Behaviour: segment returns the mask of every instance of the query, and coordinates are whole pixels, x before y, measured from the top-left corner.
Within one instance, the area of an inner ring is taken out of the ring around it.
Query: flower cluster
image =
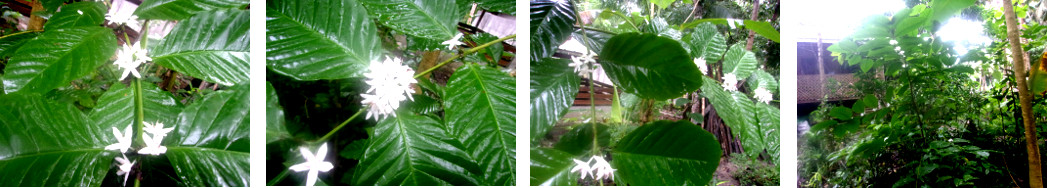
[[[306,148],[304,147],[299,148],[301,154],[306,161],[302,163],[291,166],[289,169],[296,172],[308,171],[307,175],[306,186],[312,186],[315,184],[319,172],[327,172],[333,168],[333,164],[323,160],[327,154],[327,144],[325,143],[320,146],[320,147],[315,155]]]
[[[105,19],[112,23],[120,25],[126,25],[133,28],[140,28],[140,25],[138,21],[138,17],[131,12],[119,12],[119,9],[115,8],[110,8],[106,14]]]
[[[584,78],[588,78],[590,73],[599,68],[599,64],[596,64],[596,60],[594,59],[595,53],[589,50],[587,50],[584,54],[580,56],[572,57],[572,63],[569,64],[569,66],[574,67],[576,72],[580,74]]]
[[[727,73],[727,74],[723,76],[724,81],[723,82],[723,88],[728,91],[736,91],[738,90],[737,85],[739,81],[737,78],[737,76],[732,73]]]
[[[760,87],[755,90],[754,91],[754,97],[758,100],[756,101],[762,102],[768,105],[770,101],[773,100],[773,94],[768,90],[762,87]]]
[[[573,160],[576,164],[576,165],[571,172],[577,172],[581,173],[580,179],[584,179],[588,176],[592,177],[596,179],[602,179],[606,177],[608,179],[613,179],[614,174],[613,173],[617,169],[613,169],[608,162],[599,156],[593,156],[587,161]],[[596,162],[591,166],[589,164]]]
[[[125,183],[128,176],[135,161],[131,161],[125,156],[122,155],[131,149],[133,131],[131,127],[132,123],[125,127],[123,133],[118,129],[112,126],[113,134],[117,139],[117,143],[112,144],[105,147],[106,150],[119,150],[123,158],[115,158],[117,159],[119,170],[116,175],[125,175]],[[153,155],[157,155],[165,153],[167,149],[166,147],[161,145],[161,142],[168,132],[172,131],[174,127],[165,129],[163,123],[150,123],[144,122],[145,127],[142,129],[153,136],[142,134],[146,146],[136,151],[140,154]]]
[[[453,50],[453,48],[461,45],[465,45],[460,40],[463,36],[463,34],[462,33],[458,33],[456,36],[451,39],[448,40],[441,43],[441,44],[446,45],[447,45],[448,50]]]
[[[137,42],[132,46],[124,45],[117,54],[117,60],[113,63],[123,70],[120,79],[126,78],[130,74],[137,78],[141,78],[140,73],[135,69],[140,65],[148,61],[152,61],[152,59],[147,56],[147,50],[141,48],[139,44]]]
[[[365,82],[371,86],[366,93],[361,94],[363,98],[362,104],[369,106],[368,111],[367,118],[373,118],[378,119],[391,116],[397,116],[394,112],[400,105],[402,101],[409,99],[413,101],[411,94],[415,92],[410,85],[418,82],[413,77],[415,72],[409,67],[401,64],[400,59],[389,58],[382,62],[372,62],[369,68],[369,72],[364,74],[366,78]]]

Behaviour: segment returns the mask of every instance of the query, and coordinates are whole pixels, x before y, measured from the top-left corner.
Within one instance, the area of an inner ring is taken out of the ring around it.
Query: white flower
[[[452,50],[453,48],[458,46],[460,45],[464,45],[464,43],[460,42],[460,40],[463,35],[462,33],[458,33],[456,36],[451,39],[448,40],[441,43],[441,44],[446,45],[447,45],[448,50]]]
[[[372,62],[369,67],[369,72],[363,74],[367,79],[364,81],[371,86],[366,93],[360,94],[364,98],[362,103],[369,106],[367,118],[381,119],[384,114],[385,117],[392,116],[397,116],[394,112],[399,106],[402,101],[409,99],[413,101],[411,94],[415,92],[410,85],[418,82],[413,77],[415,72],[409,67],[401,64],[400,59],[389,58],[382,62]]]
[[[143,134],[143,139],[147,147],[141,148],[138,152],[139,154],[156,155],[162,154],[166,152],[167,148],[161,145],[161,141],[163,140],[164,136],[160,135],[153,135],[151,138],[149,135]]]
[[[737,76],[732,73],[727,73],[727,74],[723,76],[724,82],[723,80],[723,85],[724,89],[728,91],[737,91],[737,87],[738,81]]]
[[[327,144],[325,143],[320,146],[315,156],[307,148],[301,147],[300,151],[302,155],[306,160],[306,162],[294,165],[288,169],[298,172],[309,170],[307,175],[306,186],[313,186],[317,179],[318,172],[326,172],[332,169],[333,165],[329,162],[324,161],[324,159],[327,154]]]
[[[695,63],[701,72],[703,74],[707,74],[707,65],[706,60],[705,60],[702,58],[693,58],[694,63]]]
[[[143,130],[151,134],[156,135],[160,137],[164,137],[168,135],[166,134],[173,130],[173,126],[172,128],[164,128],[163,124],[159,122],[154,123],[156,124],[152,124],[145,122],[144,121],[144,126]]]
[[[569,66],[574,67],[576,72],[584,78],[588,78],[590,73],[599,68],[599,66],[594,58],[595,54],[594,52],[587,50],[584,54],[580,56],[572,57],[572,63],[569,64]]]
[[[131,125],[128,125],[124,130],[124,135],[116,128],[112,127],[113,132],[119,143],[111,144],[104,149],[108,150],[119,150],[124,153],[131,147],[132,139],[132,132]]]
[[[148,61],[153,60],[147,56],[147,51],[141,48],[139,44],[136,43],[132,46],[123,45],[117,54],[117,60],[113,63],[124,70],[120,79],[126,78],[129,74],[133,75],[137,78],[141,77],[140,73],[136,70],[139,65]]]
[[[127,11],[121,12],[116,8],[110,8],[105,16],[106,20],[108,20],[112,23],[121,24],[129,26],[129,27],[136,28],[140,27],[138,21],[137,22],[138,17],[131,12]]]
[[[770,101],[773,100],[773,94],[768,90],[762,87],[760,87],[755,90],[754,90],[756,101],[762,102],[768,105]]]
[[[590,159],[596,161],[596,162],[592,167],[592,169],[596,171],[595,173],[596,175],[595,179],[600,179],[604,177],[606,177],[609,179],[613,179],[613,173],[617,169],[613,169],[608,162],[601,157],[599,156],[594,156]]]
[[[577,172],[581,173],[581,175],[579,179],[585,179],[586,175],[587,177],[590,172],[591,174],[592,169],[589,165],[589,162],[584,162],[576,159],[572,159],[576,164],[577,165],[573,168],[572,168],[571,172]]]
[[[126,184],[127,179],[130,175],[131,170],[136,161],[130,161],[125,157],[127,156],[123,156],[115,158],[118,164],[119,162],[117,175],[121,175],[125,176],[124,179],[124,184]]]

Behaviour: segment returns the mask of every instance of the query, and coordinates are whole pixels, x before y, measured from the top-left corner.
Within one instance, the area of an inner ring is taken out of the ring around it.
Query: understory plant
[[[512,185],[516,183],[515,82],[511,41],[516,35],[497,37],[468,24],[483,10],[500,14],[514,14],[515,0],[420,0],[268,0],[266,10],[267,123],[266,128],[267,161],[266,178],[270,185]]]
[[[48,18],[30,21],[26,30],[0,36],[0,65],[2,85],[0,96],[0,181],[1,186],[249,186],[249,153],[248,44],[249,18],[248,1],[204,1],[200,4],[145,0],[137,8],[121,11],[108,1],[51,1],[33,1],[43,9],[33,9],[32,17],[43,16]],[[149,35],[150,27],[175,24],[162,35]]]
[[[531,105],[530,109],[531,121],[530,182],[536,185],[709,185],[724,153],[718,137],[708,131],[702,120],[706,114],[694,113],[690,118],[635,121],[622,117],[622,94],[646,104],[675,104],[670,106],[690,106],[700,103],[688,96],[711,102],[713,108],[701,108],[717,111],[733,134],[727,134],[738,139],[744,149],[744,160],[778,165],[779,108],[771,104],[776,95],[778,80],[761,65],[778,63],[762,63],[743,41],[729,39],[724,34],[754,32],[766,43],[777,43],[779,37],[774,25],[768,22],[725,18],[705,18],[686,22],[675,20],[671,23],[666,21],[672,11],[666,7],[691,7],[700,2],[680,1],[641,1],[642,11],[626,12],[612,9],[614,1],[569,1],[531,0]],[[579,91],[588,91],[588,96],[595,96],[593,84],[582,85],[582,79],[595,79],[594,75],[601,71],[607,75],[615,91],[610,116],[600,117],[593,101],[585,112],[589,119],[581,122],[561,120],[573,105]],[[558,123],[572,124],[570,129],[561,135],[551,146],[541,146]],[[559,47],[569,38],[581,43],[584,49],[576,53],[563,50]],[[594,9],[594,4],[604,4],[607,9]],[[764,50],[778,52],[776,48]]]

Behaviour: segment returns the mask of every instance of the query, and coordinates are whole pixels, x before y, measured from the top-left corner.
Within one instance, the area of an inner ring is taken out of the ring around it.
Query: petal
[[[308,163],[299,163],[301,164],[297,164],[290,167],[289,169],[296,172],[300,172],[302,171],[309,170],[309,168]]]
[[[310,170],[308,173],[306,183],[307,183],[306,186],[313,186],[315,183],[317,179],[318,172],[315,170]]]
[[[333,167],[332,163],[328,162],[322,162],[320,163],[316,163],[314,167],[313,167],[314,169],[322,172],[326,172],[332,169]]]
[[[327,144],[325,143],[323,144],[322,144],[317,152],[315,157],[315,161],[323,161],[328,151]]]
[[[308,161],[311,161],[314,157],[314,155],[307,149],[309,148],[301,147],[300,148],[300,153],[303,157],[305,159]]]

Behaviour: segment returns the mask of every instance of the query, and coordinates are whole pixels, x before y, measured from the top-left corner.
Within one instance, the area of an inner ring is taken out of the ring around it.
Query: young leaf
[[[69,85],[70,81],[77,79],[89,74],[99,66],[105,63],[114,53],[116,49],[116,40],[112,30],[102,27],[92,26],[90,27],[79,27],[64,29],[59,29],[48,31],[33,39],[28,41],[15,52],[16,56],[12,57],[5,68],[5,76],[3,82],[5,93],[21,92],[43,93],[58,87]]]
[[[515,85],[515,78],[501,71],[474,64],[469,64],[457,70],[451,77],[447,85],[445,103],[446,108],[445,117],[451,135],[457,137],[465,146],[471,157],[479,163],[483,177],[481,181],[483,185],[513,185],[515,181],[516,148]]]
[[[531,1],[530,14],[530,27],[531,39],[530,47],[531,51],[530,60],[536,62],[552,56],[561,44],[566,41],[574,29],[575,18],[576,14],[574,6],[571,1],[549,0],[535,0]]]
[[[531,142],[535,143],[542,139],[559,119],[565,114],[573,103],[579,89],[580,78],[575,73],[571,67],[567,66],[569,61],[560,59],[546,59],[543,61],[533,63],[531,69],[530,91],[531,103],[530,101]]]
[[[143,0],[133,14],[136,15],[141,19],[154,20],[181,20],[199,13],[205,12],[217,9],[237,8],[246,6],[249,4],[249,0]]]
[[[652,34],[632,33],[618,35],[610,39],[605,45],[599,56],[600,62],[608,76],[614,84],[621,87],[624,92],[636,94],[642,98],[661,100],[675,98],[696,90],[702,85],[701,74],[692,59],[677,41]]]
[[[224,85],[231,85],[248,80],[249,58],[249,16],[248,11],[242,10],[228,9],[197,14],[186,20],[181,22],[172,30],[168,36],[150,51],[150,55],[154,62],[160,65],[203,80]]]
[[[105,18],[106,8],[102,3],[96,2],[77,2],[71,4],[63,5],[60,11],[54,14],[43,26],[44,30],[50,30],[62,28],[69,28],[79,26],[97,26],[103,23]]]
[[[706,185],[711,179],[718,165],[721,154],[720,144],[712,134],[687,121],[657,121],[641,126],[624,137],[613,150],[611,163],[616,169],[616,184],[621,185],[637,185],[641,186],[660,185]]]
[[[408,35],[426,38],[434,40],[443,41],[453,38],[458,33],[457,28],[458,20],[462,18],[464,13],[459,13],[455,1],[438,0],[360,0],[361,4],[367,9],[367,13],[376,19],[384,25]]]
[[[562,151],[553,149],[541,148],[532,148],[530,154],[531,154],[530,161],[530,178],[531,186],[576,186],[578,181],[578,176],[570,171],[575,164],[572,161],[576,156]]]
[[[376,27],[364,8],[355,0],[320,0],[314,1],[274,0],[267,1],[266,12],[266,61],[267,68],[275,72],[300,80],[339,79],[357,77],[362,77],[371,61],[379,59],[381,50]]]

